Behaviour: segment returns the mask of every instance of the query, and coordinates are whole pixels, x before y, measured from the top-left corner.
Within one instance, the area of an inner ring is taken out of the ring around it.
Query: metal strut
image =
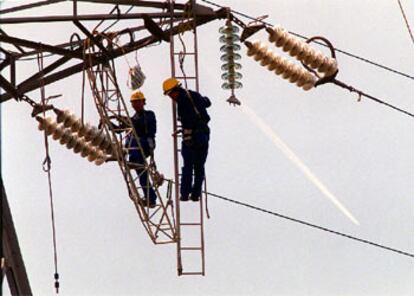
[[[128,190],[129,196],[136,208],[139,217],[142,222],[144,227],[154,244],[162,244],[173,243],[177,240],[173,216],[173,205],[170,192],[172,186],[161,188],[161,184],[157,178],[157,172],[154,164],[146,161],[141,169],[148,173],[150,183],[147,187],[152,185],[157,197],[157,204],[155,208],[151,208],[145,203],[139,190],[144,190],[139,183],[139,176],[136,172],[137,164],[128,162],[126,157],[127,151],[123,144],[128,133],[132,133],[135,138],[139,139],[134,129],[124,100],[121,94],[117,80],[113,61],[111,60],[107,63],[88,68],[87,72],[94,99],[95,104],[101,120],[101,124],[105,132],[112,139],[112,153],[117,161]],[[111,121],[116,118],[120,124],[115,124]],[[144,154],[141,146],[139,148],[140,153]],[[138,145],[141,142],[137,140]]]
[[[205,275],[205,256],[204,233],[204,204],[207,198],[206,191],[206,180],[204,180],[204,194],[196,204],[190,201],[181,207],[180,200],[180,156],[181,150],[178,143],[183,134],[176,132],[182,128],[178,122],[176,104],[172,102],[174,161],[175,190],[177,239],[177,271],[179,276],[184,275]],[[171,77],[174,77],[181,82],[183,87],[199,91],[199,82],[196,14],[194,12],[196,5],[196,0],[189,0],[184,9],[184,16],[179,26],[181,33],[176,35],[170,34],[170,49]],[[174,1],[169,1],[170,5],[171,21],[171,28],[173,25],[174,5]],[[189,36],[183,36],[186,31],[193,35]],[[179,71],[176,69],[179,65]]]

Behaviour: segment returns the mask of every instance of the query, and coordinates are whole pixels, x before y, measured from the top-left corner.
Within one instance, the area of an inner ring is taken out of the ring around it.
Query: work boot
[[[189,200],[189,198],[187,197],[181,196],[180,198],[180,202],[181,201],[185,202]]]
[[[191,195],[190,199],[194,202],[198,202],[200,200],[199,196],[195,196]]]
[[[141,198],[141,201],[144,207],[154,208],[156,206],[156,202],[154,200],[153,202],[146,200],[148,199],[143,198],[142,200]]]

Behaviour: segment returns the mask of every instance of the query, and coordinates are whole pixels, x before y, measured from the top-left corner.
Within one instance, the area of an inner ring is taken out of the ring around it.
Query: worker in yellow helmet
[[[183,133],[183,137],[181,153],[183,158],[184,163],[182,169],[180,193],[181,194],[180,201],[188,201],[189,197],[193,201],[200,201],[202,185],[205,174],[204,166],[207,158],[209,145],[210,131],[208,124],[210,117],[206,109],[212,105],[208,97],[203,96],[197,92],[182,88],[178,80],[174,78],[168,78],[163,83],[163,89],[164,95],[168,95],[177,105],[177,109],[178,117],[181,122]],[[194,183],[193,180],[193,172],[194,174]]]
[[[126,147],[128,148],[129,156],[129,161],[141,165],[136,169],[144,194],[145,200],[143,200],[144,205],[153,208],[156,204],[156,195],[152,185],[149,180],[147,170],[142,166],[145,162],[145,159],[152,155],[155,148],[156,122],[155,112],[149,110],[145,110],[146,99],[143,93],[139,90],[136,90],[131,93],[130,101],[135,113],[131,118],[134,129],[139,139],[135,138],[133,133],[131,133],[127,136],[126,143]],[[139,146],[138,144],[137,139],[139,142]]]

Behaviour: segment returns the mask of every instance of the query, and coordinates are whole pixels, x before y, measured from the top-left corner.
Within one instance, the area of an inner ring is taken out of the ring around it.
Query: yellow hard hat
[[[143,93],[139,90],[136,90],[132,92],[130,99],[131,103],[132,101],[141,100],[145,100],[145,97]]]
[[[164,95],[166,95],[172,90],[177,87],[181,85],[179,81],[175,78],[167,78],[163,83],[163,89]]]

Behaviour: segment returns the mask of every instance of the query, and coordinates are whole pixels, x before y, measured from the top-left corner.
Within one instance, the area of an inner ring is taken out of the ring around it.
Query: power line
[[[413,43],[414,45],[414,38],[413,34],[411,30],[411,28],[408,22],[408,20],[406,16],[405,12],[400,0],[398,0],[398,3],[402,14],[406,25],[410,36]]]
[[[410,79],[414,80],[414,76],[407,74],[389,67],[367,59],[356,55],[337,48],[335,48],[336,51],[348,56],[359,60],[391,72],[402,76]],[[258,22],[262,23],[268,26],[272,26],[273,27],[274,25],[269,23],[262,20],[258,20],[258,19],[241,12],[231,9],[232,12],[245,18]],[[221,8],[225,8],[226,7],[215,3],[208,0],[200,0],[211,5]],[[308,38],[304,36],[294,32],[289,31],[289,33],[296,36],[304,39],[308,39]],[[317,43],[324,46],[327,46],[325,44],[321,43]]]
[[[208,195],[230,202],[245,207],[281,218],[294,222],[310,227],[317,229],[350,239],[366,244],[376,247],[380,248],[406,256],[414,258],[414,254],[389,247],[384,245],[360,238],[324,227],[301,220],[277,213],[245,203],[238,201],[219,195],[213,193],[207,192]]]
[[[356,92],[359,96],[359,100],[360,100],[362,96],[367,98],[371,100],[384,105],[399,112],[403,113],[411,117],[414,117],[414,114],[395,106],[380,99],[355,88],[335,79],[333,79],[329,82],[335,83],[334,84],[349,90],[351,92]]]

